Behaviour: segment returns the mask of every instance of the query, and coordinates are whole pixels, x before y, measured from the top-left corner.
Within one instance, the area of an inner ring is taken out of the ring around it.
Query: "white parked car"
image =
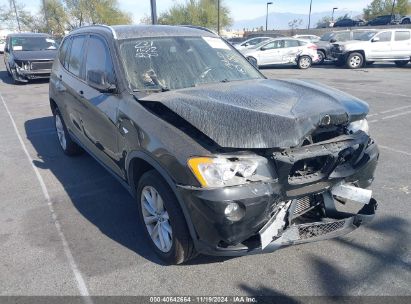
[[[5,40],[0,38],[0,53],[4,53],[5,44]]]
[[[335,58],[337,65],[346,65],[346,67],[353,69],[360,68],[367,64],[377,61],[391,61],[400,67],[407,65],[411,58],[411,29],[393,29],[391,30],[385,29],[379,31],[375,30],[364,33],[356,38],[356,40],[334,43],[331,52],[331,56]]]
[[[317,46],[306,40],[284,37],[286,38],[276,38],[263,42],[258,45],[248,49],[242,50],[243,55],[251,61],[255,62],[259,67],[263,66],[277,64],[296,64],[301,69],[306,69],[310,67],[312,63],[316,63],[319,59],[317,52]]]
[[[308,41],[316,43],[316,42],[320,41],[321,37],[320,37],[316,35],[294,35],[293,38],[300,39],[308,40]]]
[[[237,44],[232,45],[239,50],[246,49],[254,46],[259,44],[264,41],[271,39],[273,38],[271,37],[254,37]]]

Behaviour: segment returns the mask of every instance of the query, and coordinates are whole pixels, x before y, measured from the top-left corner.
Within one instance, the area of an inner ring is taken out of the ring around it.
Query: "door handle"
[[[82,89],[81,91],[80,89],[79,94],[83,96],[84,95],[84,91]]]

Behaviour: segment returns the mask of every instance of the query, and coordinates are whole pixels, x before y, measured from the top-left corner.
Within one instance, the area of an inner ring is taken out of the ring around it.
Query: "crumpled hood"
[[[35,61],[50,60],[54,60],[56,56],[57,52],[57,50],[43,50],[41,51],[14,51],[13,54],[15,60],[26,61]]]
[[[262,79],[203,85],[198,87],[151,94],[139,100],[160,102],[206,135],[223,148],[285,148],[297,146],[300,142],[323,122],[326,115],[330,115],[331,123],[339,124],[364,118],[368,112],[368,105],[363,101],[337,90],[319,84],[297,80],[274,80]]]

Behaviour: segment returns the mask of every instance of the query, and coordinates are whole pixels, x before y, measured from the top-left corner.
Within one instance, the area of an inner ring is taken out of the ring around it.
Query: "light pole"
[[[220,34],[220,0],[218,0],[217,3],[217,32],[219,36]]]
[[[156,2],[156,0],[151,0],[151,20],[153,25],[157,24],[158,23],[157,20]]]
[[[272,2],[267,2],[266,7],[266,32],[268,28],[268,6],[274,3]]]
[[[309,15],[308,30],[310,29],[311,18],[312,4],[312,0],[310,2]]]
[[[334,11],[338,9],[337,7],[334,7],[332,13],[332,22],[334,22]]]
[[[21,28],[18,14],[16,7],[15,1],[13,0],[11,0],[11,4],[13,5],[16,17],[16,19],[18,27],[19,32],[21,32]]]

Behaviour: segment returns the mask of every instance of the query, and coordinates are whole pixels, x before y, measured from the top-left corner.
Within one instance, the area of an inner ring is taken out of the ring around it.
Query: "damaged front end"
[[[180,191],[187,205],[197,233],[200,251],[207,254],[220,255],[242,255],[273,251],[284,246],[328,239],[347,234],[373,218],[377,205],[376,200],[372,198],[371,191],[366,189],[373,180],[379,154],[378,147],[364,131],[359,130],[352,134],[348,132],[329,139],[320,136],[317,143],[311,136],[310,141],[295,148],[260,152],[260,156],[265,153],[267,170],[257,169],[255,174],[245,184],[234,186],[216,187],[208,189],[180,186]],[[272,179],[265,179],[258,174],[267,176],[267,172],[271,172]],[[357,211],[345,211],[348,207]]]

